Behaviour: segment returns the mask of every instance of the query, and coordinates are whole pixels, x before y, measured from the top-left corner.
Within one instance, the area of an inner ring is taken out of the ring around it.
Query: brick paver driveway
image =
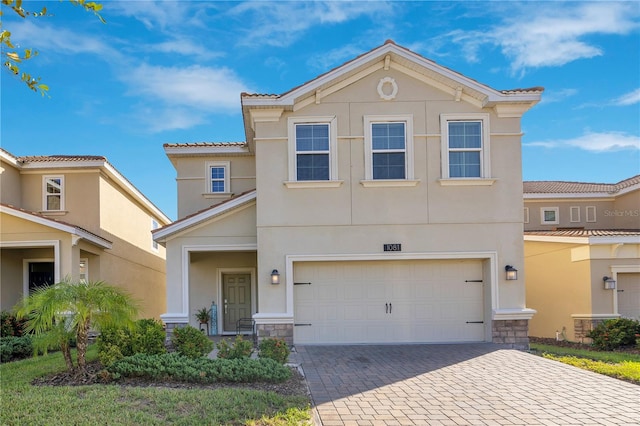
[[[325,425],[611,425],[640,425],[640,387],[516,350],[505,349],[492,344],[457,345],[335,346],[300,346],[290,360],[301,364],[310,388],[316,412],[316,422]]]

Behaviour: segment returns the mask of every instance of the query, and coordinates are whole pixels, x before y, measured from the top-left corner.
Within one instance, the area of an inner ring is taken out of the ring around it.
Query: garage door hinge
[[[481,279],[479,280],[465,280],[465,282],[470,283],[481,283],[484,281]]]
[[[312,324],[310,323],[294,323],[294,326],[312,326]]]
[[[467,324],[482,324],[485,322],[483,321],[466,321]]]
[[[294,282],[294,285],[310,285],[313,283],[309,282]]]

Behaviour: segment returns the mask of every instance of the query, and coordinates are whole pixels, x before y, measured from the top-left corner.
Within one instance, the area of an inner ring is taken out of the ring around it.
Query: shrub
[[[229,346],[227,340],[221,340],[217,345],[218,350],[217,357],[225,359],[234,359],[249,358],[253,351],[253,344],[249,341],[245,341],[241,335],[237,335],[235,340],[232,346]]]
[[[18,337],[14,336],[0,337],[0,362],[6,362],[31,357],[33,354],[32,336],[27,335]]]
[[[276,338],[266,338],[260,343],[258,356],[261,358],[267,358],[272,359],[276,361],[281,364],[285,364],[287,361],[290,354],[290,350],[288,346],[284,340]]]
[[[142,319],[135,322],[133,328],[128,328],[116,326],[107,327],[103,327],[100,335],[97,340],[99,356],[100,362],[105,366],[109,366],[114,362],[124,357],[133,355],[137,353],[154,354],[163,353],[167,351],[164,345],[165,334],[161,323],[153,319]]]
[[[204,356],[213,350],[214,345],[211,340],[199,330],[194,327],[188,325],[184,327],[174,329],[171,340],[175,348],[178,353],[189,358],[199,358]]]
[[[0,337],[7,337],[11,336],[18,337],[22,336],[24,334],[23,327],[26,320],[20,320],[16,318],[16,316],[6,311],[2,311],[0,314]]]
[[[196,383],[235,382],[281,382],[287,380],[291,375],[291,371],[287,368],[270,359],[223,359],[189,358],[177,353],[167,353],[165,354],[153,355],[137,354],[133,356],[124,358],[116,362],[106,369],[114,380],[123,377],[139,377],[151,379],[171,380]]]
[[[640,333],[640,321],[624,318],[617,318],[604,321],[596,326],[596,327],[586,335],[593,340],[593,345],[602,350],[612,350],[624,346],[630,346],[635,344],[636,339],[635,335]]]

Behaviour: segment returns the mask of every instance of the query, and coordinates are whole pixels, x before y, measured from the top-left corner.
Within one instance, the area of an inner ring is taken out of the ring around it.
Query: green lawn
[[[531,350],[547,358],[605,375],[638,384],[640,384],[640,355],[621,352],[610,352],[594,351],[583,349],[567,348],[541,344],[530,343]]]
[[[67,386],[33,386],[29,383],[36,377],[64,370],[64,362],[60,353],[48,355],[0,365],[0,385],[2,389],[0,419],[1,425],[18,425],[31,424],[52,425],[69,424],[80,425],[103,424],[134,424],[157,425],[165,424],[188,425],[291,425],[310,424],[309,400],[305,397],[287,397],[268,392],[238,389],[223,389],[213,390],[121,387],[117,385]],[[91,347],[88,356],[89,361],[97,358],[96,348]]]

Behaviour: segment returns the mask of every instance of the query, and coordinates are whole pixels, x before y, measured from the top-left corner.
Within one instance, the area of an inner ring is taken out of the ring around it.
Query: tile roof
[[[238,141],[236,142],[200,142],[178,143],[167,143],[163,144],[163,147],[179,148],[183,147],[187,148],[198,147],[210,147],[233,146],[243,146],[247,143],[243,141]]]
[[[545,236],[568,237],[609,237],[632,236],[640,236],[640,229],[617,230],[609,229],[579,229],[574,229],[539,230],[529,230],[524,232],[525,236],[530,235]]]
[[[625,188],[635,185],[640,184],[640,175],[637,175],[614,184],[604,183],[571,182],[569,181],[527,181],[523,182],[523,191],[525,194],[544,193],[605,193],[614,194]]]
[[[84,161],[107,161],[106,157],[102,156],[86,155],[51,155],[49,156],[25,156],[17,157],[18,161],[22,163],[33,162],[48,162],[71,161],[75,161],[79,162]]]

